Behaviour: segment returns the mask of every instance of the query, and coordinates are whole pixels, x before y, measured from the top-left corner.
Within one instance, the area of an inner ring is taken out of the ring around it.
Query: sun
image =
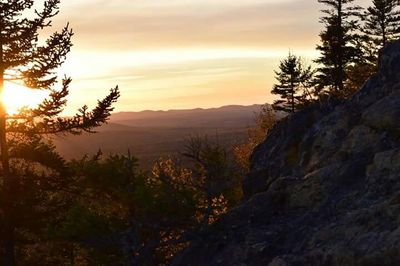
[[[21,107],[34,107],[41,103],[45,99],[48,94],[46,91],[36,90],[29,89],[21,85],[14,83],[6,82],[4,92],[2,96],[2,100],[4,101],[8,115],[16,114]]]

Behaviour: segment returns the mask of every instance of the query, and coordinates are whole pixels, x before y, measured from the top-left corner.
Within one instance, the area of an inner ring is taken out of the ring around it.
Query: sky
[[[68,111],[86,104],[93,105],[97,99],[105,96],[110,88],[119,85],[122,95],[116,106],[116,111],[127,111],[184,109],[201,107],[205,108],[236,104],[246,105],[271,102],[275,99],[269,92],[274,82],[274,71],[277,67],[280,60],[290,52],[302,56],[306,62],[311,63],[316,56],[315,47],[319,40],[318,35],[322,28],[318,21],[321,5],[315,0],[126,0],[68,0],[61,3],[59,15],[53,19],[53,30],[58,30],[69,21],[75,33],[73,40],[74,46],[59,74],[73,77]]]

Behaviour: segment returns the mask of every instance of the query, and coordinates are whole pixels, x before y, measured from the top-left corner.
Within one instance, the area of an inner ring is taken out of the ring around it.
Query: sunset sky
[[[54,31],[59,29],[69,21],[76,34],[73,39],[74,47],[60,73],[72,76],[74,80],[71,90],[70,107],[75,108],[85,103],[93,104],[95,100],[105,95],[108,89],[119,84],[122,96],[115,111],[136,111],[148,109],[177,109],[201,107],[214,107],[232,104],[249,104],[271,102],[273,97],[268,93],[274,81],[273,72],[281,58],[287,55],[289,51],[302,56],[309,62],[316,56],[315,47],[322,26],[318,23],[320,4],[313,0],[112,0],[70,0],[62,1],[60,14],[54,19]]]

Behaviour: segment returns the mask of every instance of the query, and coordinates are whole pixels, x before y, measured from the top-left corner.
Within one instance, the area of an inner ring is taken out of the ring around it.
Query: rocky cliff
[[[173,265],[269,265],[273,266],[296,265],[400,265],[400,41],[386,47],[380,58],[380,69],[349,101],[325,108],[315,106],[288,117],[277,124],[268,138],[253,152],[251,172],[243,184],[248,200],[212,226],[206,234],[197,240],[174,260]]]

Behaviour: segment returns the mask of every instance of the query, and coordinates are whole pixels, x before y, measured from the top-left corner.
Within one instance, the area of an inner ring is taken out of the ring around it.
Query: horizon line
[[[245,105],[237,104],[231,104],[213,107],[195,107],[191,108],[173,109],[155,109],[157,110],[151,109],[147,109],[136,111],[113,111],[111,114],[133,113],[152,112],[163,112],[178,111],[182,111],[201,110],[206,110],[219,109],[229,107],[244,107],[261,106],[267,104],[267,105],[271,105],[272,104],[267,102],[265,103],[257,103]]]

